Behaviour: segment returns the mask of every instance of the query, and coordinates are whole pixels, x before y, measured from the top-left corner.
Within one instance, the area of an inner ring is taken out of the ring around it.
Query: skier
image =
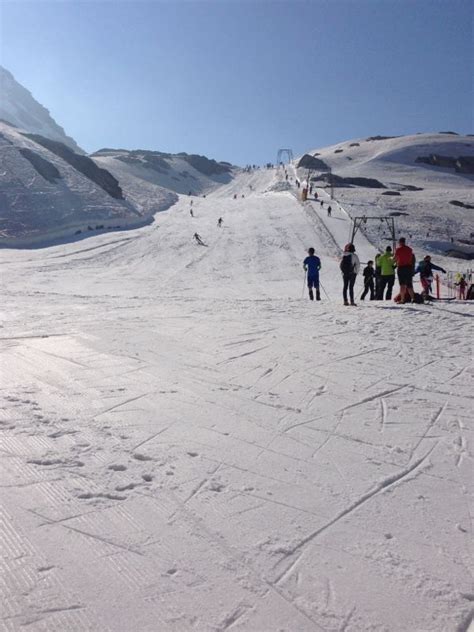
[[[354,287],[357,275],[360,268],[360,262],[355,250],[354,244],[350,243],[345,246],[343,256],[340,263],[340,267],[343,277],[343,295],[344,305],[348,307],[347,293],[349,290],[350,305],[355,306],[354,297]]]
[[[190,211],[190,216],[193,217],[194,217],[193,210],[191,207],[190,209],[189,213]]]
[[[369,260],[366,266],[363,271],[364,283],[364,290],[360,298],[364,300],[366,295],[370,290],[370,300],[374,300],[375,296],[374,285],[374,277],[375,273],[372,260]]]
[[[405,296],[407,292],[414,303],[415,297],[413,287],[413,274],[414,272],[416,259],[412,249],[406,245],[406,239],[402,236],[398,241],[398,246],[396,249],[394,258],[397,266],[397,270],[400,287],[400,296],[402,305],[405,301]]]
[[[433,270],[437,270],[446,273],[446,270],[436,265],[431,262],[431,258],[428,254],[427,256],[425,256],[423,261],[419,263],[414,273],[415,275],[419,273],[420,275],[420,279],[423,290],[422,289],[422,294],[427,298],[431,293],[431,286],[433,279]]]
[[[320,202],[320,206],[323,207],[324,203],[324,202],[322,199]]]
[[[458,286],[459,290],[459,299],[461,300],[465,300],[466,296],[467,280],[466,282],[465,275],[464,276],[463,274],[458,283],[454,284]]]
[[[303,262],[304,269],[307,274],[307,284],[309,291],[309,296],[310,300],[314,300],[313,288],[315,288],[316,294],[316,300],[320,301],[319,276],[319,271],[321,268],[321,262],[319,257],[315,256],[315,248],[308,248],[308,255]]]
[[[202,240],[201,236],[196,232],[193,236],[197,244],[205,246],[206,245]]]
[[[391,246],[387,246],[384,254],[380,255],[378,261],[380,268],[380,275],[379,288],[377,296],[377,300],[384,300],[384,296],[385,288],[387,288],[385,300],[390,300],[392,297],[392,291],[395,280],[395,271],[396,265],[392,254],[392,250]]]
[[[221,227],[223,222],[222,218],[221,216],[218,220],[217,225],[219,227]]]
[[[332,210],[331,206],[328,206],[327,212],[327,216],[330,217],[331,217]]]

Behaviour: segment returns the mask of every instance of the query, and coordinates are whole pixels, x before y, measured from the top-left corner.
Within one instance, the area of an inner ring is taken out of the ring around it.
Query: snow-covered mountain
[[[106,169],[116,177],[129,199],[146,208],[154,201],[156,187],[163,188],[179,194],[202,195],[230,182],[233,178],[236,169],[226,162],[217,162],[204,156],[190,155],[185,153],[175,154],[145,150],[103,149],[91,155],[95,162],[102,168]]]
[[[145,207],[129,199],[114,176],[86,156],[78,154],[62,143],[34,134],[25,133],[6,123],[0,122],[0,245],[18,246],[50,241],[56,238],[69,239],[98,231],[138,226],[150,221],[155,213],[169,207],[177,198],[176,194],[168,190],[155,186]]]
[[[440,133],[390,137],[377,136],[349,141],[321,149],[314,149],[298,160],[298,175],[301,181],[309,177],[312,184],[330,189],[331,171],[335,197],[350,216],[371,216],[390,215],[396,217],[398,232],[405,234],[419,247],[440,252],[451,251],[460,255],[472,253],[474,240],[474,136],[462,136],[452,133]],[[383,223],[368,221],[364,230],[375,244],[388,236],[383,234]]]
[[[0,65],[0,119],[29,132],[38,134],[61,142],[68,146],[77,153],[84,153],[71,136],[67,136],[63,128],[57,124],[45,107],[38,103],[29,91],[15,80],[12,74]]]

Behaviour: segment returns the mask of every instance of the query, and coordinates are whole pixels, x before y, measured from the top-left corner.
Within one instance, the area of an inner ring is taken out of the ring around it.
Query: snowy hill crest
[[[32,94],[16,80],[10,72],[0,65],[0,119],[17,127],[32,133],[36,133],[51,139],[59,141],[70,147],[74,152],[85,153],[71,137],[67,136],[63,128],[56,123],[46,108],[35,100]]]

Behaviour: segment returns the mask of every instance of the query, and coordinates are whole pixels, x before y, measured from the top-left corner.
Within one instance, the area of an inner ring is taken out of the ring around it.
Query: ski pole
[[[323,291],[328,299],[329,301],[329,296],[321,282],[320,281],[320,286]]]

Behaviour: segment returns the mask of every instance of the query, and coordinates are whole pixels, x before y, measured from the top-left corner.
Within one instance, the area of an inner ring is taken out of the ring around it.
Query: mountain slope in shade
[[[152,184],[148,189],[148,199],[145,205],[139,203],[122,188],[115,177],[86,156],[73,152],[69,147],[38,135],[29,134],[0,121],[0,245],[18,246],[46,242],[57,238],[70,239],[77,235],[94,234],[98,231],[139,226],[152,221],[154,214],[167,208],[177,200],[176,194]]]
[[[85,153],[71,137],[67,136],[63,128],[56,123],[46,108],[36,101],[30,92],[18,82],[8,70],[0,65],[0,119],[29,132],[39,134],[48,138],[62,142],[78,153]]]
[[[103,149],[90,155],[99,166],[103,167],[114,174],[126,191],[132,182],[141,183],[146,190],[148,184],[157,185],[181,194],[202,195],[230,182],[235,174],[235,168],[228,163],[215,161],[204,156],[183,153],[171,154],[157,151],[141,150],[109,149]]]

